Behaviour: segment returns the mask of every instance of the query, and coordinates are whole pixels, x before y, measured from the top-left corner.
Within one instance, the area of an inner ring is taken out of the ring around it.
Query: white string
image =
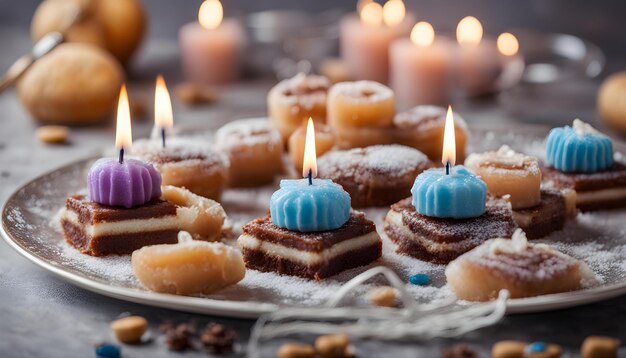
[[[438,337],[454,337],[498,322],[505,315],[508,291],[502,289],[495,301],[461,306],[454,299],[438,304],[419,304],[409,295],[404,282],[388,267],[378,266],[361,273],[342,286],[322,307],[302,308],[282,308],[276,311],[262,316],[253,327],[247,350],[248,357],[255,358],[260,356],[260,347],[261,341],[283,336],[303,333],[316,335],[344,333],[356,338],[371,338],[385,340],[426,339]],[[339,303],[356,288],[376,275],[383,275],[392,287],[396,289],[403,306],[402,308],[367,307],[338,307]]]

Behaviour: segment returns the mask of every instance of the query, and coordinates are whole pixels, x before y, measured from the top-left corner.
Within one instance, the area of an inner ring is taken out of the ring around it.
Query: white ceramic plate
[[[2,214],[2,236],[10,246],[32,262],[66,280],[81,287],[110,297],[150,305],[192,312],[234,317],[253,318],[284,306],[312,305],[323,302],[326,290],[332,292],[336,287],[364,269],[354,269],[331,279],[329,284],[319,284],[305,280],[249,271],[246,278],[241,284],[210,297],[187,297],[156,293],[145,290],[132,276],[129,257],[105,258],[94,258],[79,254],[65,242],[55,223],[55,215],[63,205],[66,197],[85,188],[86,171],[93,159],[87,159],[60,168],[34,179],[17,190],[6,202]],[[599,275],[601,282],[597,286],[574,292],[510,300],[508,306],[508,313],[536,312],[570,307],[607,299],[626,293],[626,225],[623,221],[624,211],[612,211],[582,215],[563,232],[554,234],[544,241],[554,243],[561,249],[587,261]],[[514,134],[511,128],[493,129],[473,129],[470,148],[477,151],[497,149],[501,144],[508,144],[516,149],[540,155],[547,129],[542,127],[516,127]],[[270,186],[257,190],[225,192],[223,203],[237,230],[241,223],[251,219],[267,208],[266,202],[275,187]],[[445,281],[442,277],[443,266],[432,265],[394,254],[392,244],[385,238],[384,256],[395,256],[390,260],[401,267],[399,274],[405,277],[416,269],[428,271],[433,278],[433,287],[428,291],[415,289],[417,299],[423,301],[445,295]],[[367,210],[379,227],[385,209]],[[626,153],[626,146],[616,143],[616,152]]]

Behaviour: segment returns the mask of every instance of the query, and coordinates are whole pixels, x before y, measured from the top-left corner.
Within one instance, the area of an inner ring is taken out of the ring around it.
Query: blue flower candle
[[[481,178],[473,174],[463,166],[454,166],[456,155],[453,114],[449,106],[445,125],[442,161],[446,168],[435,168],[427,170],[418,175],[411,190],[412,196],[412,203],[418,213],[423,215],[432,217],[461,219],[481,216],[486,210],[487,185]]]
[[[566,126],[552,129],[548,136],[546,145],[547,153],[546,158],[548,163],[557,169],[563,172],[580,172],[589,173],[601,171],[610,167],[613,165],[613,151],[612,142],[610,138],[596,130],[588,124],[578,119],[575,119],[572,126]]]
[[[314,232],[338,229],[348,221],[350,215],[351,199],[348,193],[339,185],[330,180],[314,179],[317,173],[313,120],[309,119],[306,136],[304,156],[303,175],[306,179],[290,180],[281,180],[280,189],[273,193],[270,203],[270,210],[272,222],[278,226],[290,230],[302,232]]]

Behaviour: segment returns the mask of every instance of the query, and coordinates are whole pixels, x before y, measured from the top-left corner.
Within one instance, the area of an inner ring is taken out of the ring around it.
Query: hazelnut
[[[387,307],[395,307],[396,305],[397,292],[394,288],[387,286],[377,287],[372,289],[368,292],[367,297],[371,303],[378,306]]]
[[[116,320],[111,323],[111,328],[115,335],[118,340],[124,343],[135,343],[140,342],[141,338],[146,331],[148,326],[148,323],[146,319],[140,316],[130,316],[122,318]]]
[[[286,343],[281,346],[277,353],[276,358],[314,358],[316,354],[315,349],[311,345],[300,343]]]

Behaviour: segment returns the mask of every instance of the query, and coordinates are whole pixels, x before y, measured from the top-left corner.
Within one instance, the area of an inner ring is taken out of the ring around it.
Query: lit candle
[[[460,46],[458,60],[458,73],[460,89],[467,95],[482,95],[497,90],[504,74],[505,63],[517,54],[518,45],[517,40],[512,34],[507,33],[496,41],[483,38],[483,27],[480,21],[472,16],[467,16],[460,21],[456,30],[457,41]]]
[[[398,103],[404,107],[408,107],[419,104],[440,104],[447,101],[451,71],[450,59],[453,51],[451,42],[444,38],[435,38],[435,33],[432,25],[427,22],[419,22],[413,28],[409,38],[396,40],[390,47],[390,85],[395,92]]]
[[[228,83],[238,78],[240,71],[241,52],[245,41],[244,31],[239,23],[233,19],[223,19],[223,7],[219,0],[205,0],[200,7],[198,14],[198,21],[187,24],[182,27],[179,34],[183,72],[189,81],[206,84],[221,83]]]
[[[302,173],[305,179],[281,180],[279,190],[273,193],[270,203],[270,210],[272,222],[278,226],[290,230],[302,232],[314,232],[338,229],[348,221],[350,215],[351,199],[348,193],[339,185],[328,179],[315,179],[317,172],[317,167],[315,149],[315,133],[312,119],[308,120]]]
[[[125,159],[124,155],[129,151],[132,145],[132,138],[130,112],[126,87],[122,86],[120,93],[117,116],[116,137],[116,147],[119,152],[119,158],[106,158],[100,159],[93,164],[88,173],[88,188],[90,200],[103,205],[114,206],[120,206],[128,208],[142,205],[161,196],[161,175],[152,165],[138,159]]]
[[[173,126],[173,115],[170,95],[163,77],[161,74],[157,76],[155,91],[155,129],[159,131],[161,135],[163,149],[166,145],[166,131],[171,129]]]
[[[358,14],[349,14],[341,20],[340,29],[340,54],[350,70],[351,77],[356,80],[371,80],[386,83],[389,75],[389,61],[388,54],[391,43],[397,38],[408,34],[414,21],[412,15],[407,13],[402,0],[388,0],[384,6],[372,1],[358,2]]]
[[[418,175],[411,190],[412,196],[412,203],[418,213],[426,216],[442,218],[452,218],[457,219],[478,217],[484,213],[486,208],[487,185],[481,178],[473,174],[462,165],[455,166],[456,155],[453,112],[449,106],[447,114],[444,135],[444,141],[442,155],[442,162],[446,168],[436,168],[427,170]]]

